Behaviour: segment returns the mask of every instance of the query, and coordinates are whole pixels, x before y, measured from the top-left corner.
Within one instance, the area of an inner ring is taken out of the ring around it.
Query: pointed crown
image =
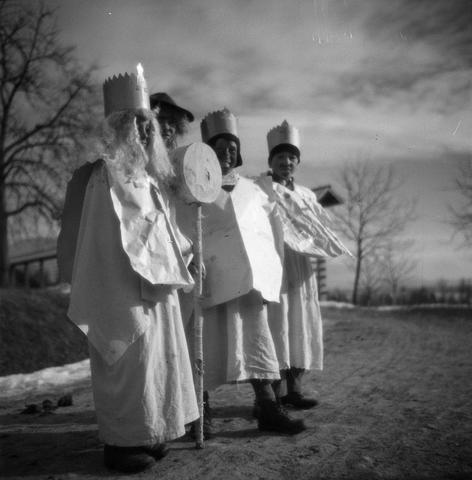
[[[214,136],[222,134],[229,134],[238,138],[237,118],[225,106],[223,110],[215,111],[207,114],[200,123],[202,139],[207,144]]]
[[[281,125],[275,127],[270,130],[267,134],[267,138],[269,153],[277,146],[283,144],[287,144],[293,146],[296,150],[300,151],[300,137],[299,132],[297,128],[291,125],[285,120],[284,120]]]
[[[121,110],[141,108],[150,109],[149,96],[146,80],[143,75],[143,69],[140,63],[137,66],[137,75],[133,73],[129,74],[128,73],[116,75],[106,79],[103,85],[104,105],[105,117],[114,112]]]

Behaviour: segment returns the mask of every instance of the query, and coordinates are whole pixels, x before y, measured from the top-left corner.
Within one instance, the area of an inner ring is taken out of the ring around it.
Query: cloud
[[[287,2],[283,0],[232,1],[226,0],[163,1],[109,2],[112,16],[102,4],[85,0],[78,5],[71,0],[63,0],[60,4],[66,32],[82,52],[99,57],[103,67],[103,77],[133,68],[139,59],[143,62],[151,91],[169,91],[178,103],[193,111],[198,119],[213,110],[228,106],[239,116],[246,152],[256,159],[266,156],[265,135],[268,129],[286,118],[302,129],[303,147],[310,151],[316,151],[325,163],[337,163],[355,155],[356,151],[370,151],[383,161],[413,157],[437,157],[448,151],[471,151],[469,136],[472,126],[472,71],[470,47],[471,2],[458,0],[322,0]]]
[[[216,0],[138,0],[132,1],[56,0],[65,40],[78,46],[78,53],[84,61],[96,60],[102,67],[100,82],[109,75],[133,69],[138,60],[143,63],[151,91],[168,91],[177,102],[192,111],[196,117],[188,142],[200,140],[198,121],[208,112],[228,106],[239,116],[244,163],[241,173],[256,174],[267,168],[266,131],[286,119],[300,128],[302,137],[302,161],[299,181],[308,186],[334,182],[334,173],[344,163],[363,155],[383,164],[394,162],[406,175],[404,195],[416,193],[420,196],[421,220],[410,232],[418,238],[426,231],[424,251],[440,255],[437,240],[445,238],[444,225],[437,221],[451,195],[444,191],[454,177],[453,160],[459,157],[470,158],[472,122],[472,2],[468,0]],[[424,275],[434,275],[439,266],[428,257],[425,261]]]

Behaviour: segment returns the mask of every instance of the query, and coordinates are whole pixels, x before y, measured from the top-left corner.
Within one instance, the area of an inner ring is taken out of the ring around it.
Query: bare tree
[[[463,279],[460,279],[457,286],[457,290],[459,297],[459,302],[465,304],[470,305],[472,302],[472,281],[471,279],[467,279],[461,278]]]
[[[459,163],[457,175],[455,182],[455,188],[461,198],[460,204],[450,208],[451,218],[450,222],[455,230],[457,234],[461,235],[463,239],[464,247],[468,247],[472,246],[472,159],[468,159]]]
[[[67,176],[68,162],[80,141],[94,125],[93,97],[96,91],[92,86],[91,81],[94,68],[83,69],[75,58],[73,47],[62,47],[55,21],[55,12],[41,2],[23,2],[12,0],[0,0],[0,237],[0,285],[7,285],[8,235],[12,222],[33,214],[48,220],[57,218]]]
[[[362,305],[371,305],[378,300],[379,294],[383,284],[381,264],[377,252],[373,252],[372,254],[364,258],[363,265],[359,280],[359,288],[357,302]]]
[[[440,278],[436,283],[436,293],[438,301],[438,302],[443,303],[447,303],[447,300],[450,289],[450,286],[448,282],[444,278]]]
[[[398,303],[398,296],[403,283],[408,279],[417,265],[417,261],[412,258],[408,253],[415,241],[409,240],[389,240],[381,252],[379,264],[382,272],[382,279],[388,290],[394,305]]]
[[[355,271],[352,298],[354,304],[358,303],[359,284],[365,260],[374,255],[390,241],[403,231],[407,223],[414,218],[415,202],[402,197],[398,190],[403,180],[395,172],[392,166],[379,166],[367,161],[359,161],[344,166],[339,175],[339,180],[345,191],[345,202],[333,213],[337,221],[338,226],[343,235],[355,245],[351,251],[355,254]]]

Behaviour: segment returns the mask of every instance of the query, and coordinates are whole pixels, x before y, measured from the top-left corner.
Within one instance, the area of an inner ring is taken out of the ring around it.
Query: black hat
[[[173,99],[165,92],[158,92],[160,93],[155,93],[150,96],[150,103],[151,109],[156,108],[154,107],[159,106],[162,104],[174,109],[183,114],[187,116],[189,122],[192,122],[194,119],[194,115],[189,111],[177,105]]]

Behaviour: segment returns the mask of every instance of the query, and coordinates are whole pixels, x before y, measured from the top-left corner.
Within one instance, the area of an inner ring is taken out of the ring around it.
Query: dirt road
[[[430,310],[388,311],[324,308],[325,330],[325,370],[307,377],[306,390],[319,392],[320,406],[308,412],[293,412],[294,417],[304,417],[310,429],[294,437],[259,433],[251,414],[253,395],[248,385],[226,386],[211,395],[215,418],[216,437],[205,444],[205,449],[197,451],[187,438],[171,443],[171,453],[149,473],[132,476],[136,478],[173,480],[190,479],[411,479],[472,479],[472,310]],[[22,404],[0,404],[2,455],[1,476],[6,478],[51,479],[94,479],[115,477],[103,467],[90,389],[86,387],[74,393],[74,405],[47,415],[19,415]]]

